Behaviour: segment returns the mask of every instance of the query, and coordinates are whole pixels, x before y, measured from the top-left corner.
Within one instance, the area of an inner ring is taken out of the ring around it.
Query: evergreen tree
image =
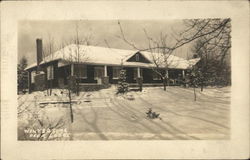
[[[28,74],[25,70],[25,69],[27,66],[27,61],[26,57],[22,57],[17,67],[18,83],[18,91],[23,91],[23,90],[28,88]]]
[[[117,94],[122,93],[123,94],[127,92],[128,92],[128,83],[126,81],[126,70],[122,69],[120,72],[119,79],[118,83]]]

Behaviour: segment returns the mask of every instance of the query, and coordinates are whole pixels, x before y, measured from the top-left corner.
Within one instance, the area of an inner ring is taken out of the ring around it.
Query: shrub
[[[118,94],[122,93],[123,94],[127,92],[128,92],[128,83],[126,81],[126,70],[122,69],[120,72],[118,84],[117,93]]]

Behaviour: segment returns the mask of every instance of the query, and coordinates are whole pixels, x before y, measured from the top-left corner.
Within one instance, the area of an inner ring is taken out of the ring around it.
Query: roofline
[[[150,62],[149,65],[154,65],[151,60],[149,59],[148,58],[148,57],[143,54],[148,53],[154,54],[154,53],[146,51],[135,50],[125,50],[127,51],[133,51],[134,53],[128,56],[124,59],[126,63],[127,61],[127,60],[133,56],[137,53],[139,53],[146,59]],[[81,62],[87,64],[104,65],[116,66],[120,66],[121,65],[115,64],[105,63],[101,63],[85,62]],[[49,60],[46,62],[43,61],[39,64],[42,65],[55,61],[63,60],[64,61],[68,61],[65,59],[59,58],[55,58],[57,59]],[[25,70],[30,70],[37,67],[37,65],[38,64],[34,63],[33,64],[28,66],[28,67],[25,68]],[[139,67],[143,67],[148,68],[144,65],[142,66],[140,65],[122,65],[125,66],[130,66]],[[174,56],[182,59],[187,61],[189,61],[185,59],[175,55],[172,56]],[[188,69],[189,67],[185,68],[175,68],[178,69]],[[76,44],[71,44],[67,46],[75,45]],[[115,49],[117,48],[109,48],[109,49],[113,49],[117,50]],[[126,49],[117,49],[118,50],[124,50]],[[100,46],[92,46],[94,47],[98,47]],[[100,47],[102,48],[106,48],[108,47]],[[156,67],[150,66],[148,67],[152,67],[154,68]],[[77,62],[73,62],[74,64]],[[141,62],[137,62],[135,63],[139,63]],[[64,48],[67,47],[66,45]],[[132,63],[134,62],[129,62]],[[162,68],[164,68],[163,66]],[[173,66],[172,68],[174,68]]]
[[[133,66],[133,64],[129,65],[113,64],[101,63],[85,62],[81,63],[79,64],[93,65],[101,65],[106,66],[104,65],[112,66],[116,66],[129,67],[133,67],[148,68],[158,68],[155,66],[149,66],[153,64],[151,63],[152,64],[148,64],[148,66],[142,65],[138,65],[134,64]],[[189,67],[185,68],[169,67],[169,69],[178,69],[183,70],[190,69]],[[36,68],[38,66],[36,65],[29,68],[24,69],[28,71],[31,70],[32,68]],[[44,65],[48,63],[53,62],[51,61],[47,61],[49,62],[44,62],[40,65]],[[58,59],[56,59],[54,60],[53,61],[65,61],[66,60]],[[74,62],[72,62],[67,65],[74,64],[78,64],[80,63]],[[165,67],[159,67],[159,69],[165,69]],[[137,62],[135,63],[139,63],[141,62]],[[132,61],[131,63],[133,63]]]
[[[25,68],[24,70],[28,70],[27,71],[33,68],[37,67],[37,63],[34,63],[30,65]],[[50,61],[45,62],[43,61],[38,65],[44,65],[51,62],[56,61],[58,61],[62,59],[60,58],[56,59],[54,59]],[[34,65],[34,66],[33,67],[33,65]]]

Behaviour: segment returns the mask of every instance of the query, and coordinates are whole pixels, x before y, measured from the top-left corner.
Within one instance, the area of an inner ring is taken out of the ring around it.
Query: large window
[[[113,79],[118,79],[120,74],[121,68],[119,67],[113,67]]]
[[[100,66],[94,68],[94,79],[96,80],[104,76],[104,67],[98,67]]]
[[[80,64],[75,64],[74,67],[74,75],[78,77],[79,78],[87,78],[87,69],[86,65]]]
[[[54,69],[53,65],[51,65],[47,67],[47,80],[51,80],[54,79]]]

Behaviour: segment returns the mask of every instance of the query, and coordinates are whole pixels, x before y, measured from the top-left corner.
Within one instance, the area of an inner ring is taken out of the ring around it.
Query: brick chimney
[[[37,54],[37,72],[41,71],[40,70],[40,68],[39,64],[41,63],[42,59],[42,48],[43,50],[42,43],[42,39],[36,39]]]

